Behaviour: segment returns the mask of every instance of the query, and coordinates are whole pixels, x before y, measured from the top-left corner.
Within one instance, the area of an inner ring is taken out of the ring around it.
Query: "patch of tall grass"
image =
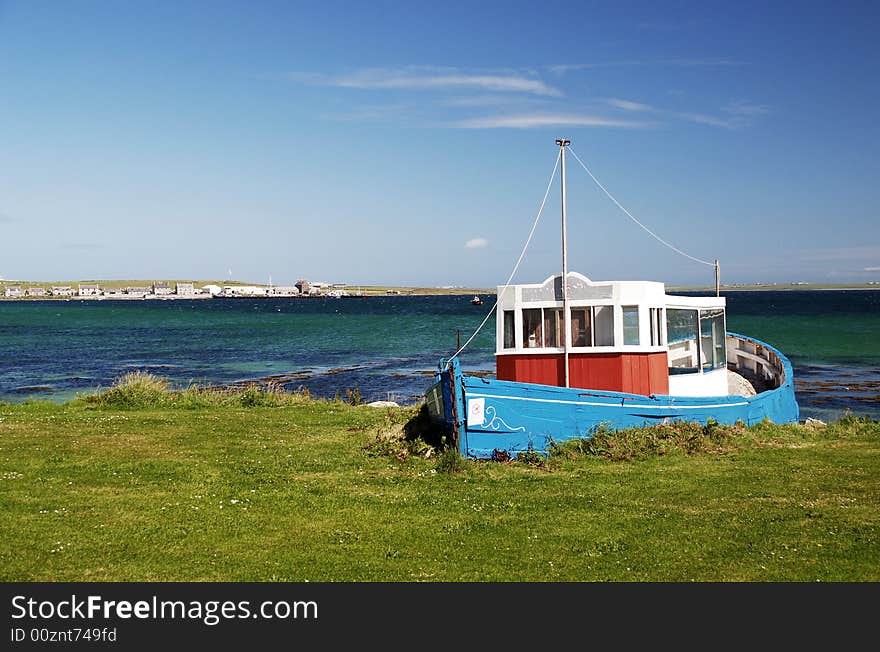
[[[732,425],[722,425],[710,419],[707,424],[679,421],[656,424],[652,426],[612,430],[603,424],[596,428],[589,437],[554,443],[551,447],[551,457],[572,459],[582,456],[592,456],[613,461],[629,461],[677,453],[693,454],[700,453],[723,453],[731,450],[748,431],[742,422]]]
[[[632,461],[673,454],[724,454],[748,445],[769,446],[790,446],[812,440],[844,438],[869,432],[877,425],[870,417],[847,416],[835,423],[826,425],[820,422],[813,422],[805,425],[791,424],[774,424],[768,420],[748,427],[741,421],[731,425],[723,425],[711,419],[705,424],[682,421],[661,423],[651,426],[614,430],[604,425],[597,427],[589,436],[551,444],[550,459],[561,460],[590,456],[612,461]]]
[[[438,447],[432,444],[431,437],[426,437],[424,432],[426,413],[426,409],[423,404],[421,407],[412,407],[401,410],[387,410],[384,418],[377,428],[375,438],[367,443],[363,448],[368,455],[376,457],[384,456],[403,461],[413,456],[428,458],[437,453]]]
[[[453,474],[462,472],[465,468],[465,460],[461,455],[456,447],[450,446],[443,450],[438,459],[437,465],[437,469],[440,473]]]
[[[182,390],[173,390],[167,378],[139,371],[123,375],[108,389],[84,396],[80,399],[87,405],[102,408],[126,409],[167,408],[195,409],[224,406],[257,407],[283,407],[305,403],[311,399],[303,393],[288,392],[276,385],[263,386],[251,385],[239,388],[219,388],[194,385]]]

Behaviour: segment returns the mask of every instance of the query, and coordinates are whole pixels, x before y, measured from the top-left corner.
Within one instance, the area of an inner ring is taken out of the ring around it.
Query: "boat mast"
[[[717,258],[714,263],[715,277],[715,285],[716,297],[720,297],[720,266]]]
[[[570,387],[569,374],[569,343],[570,317],[568,308],[567,285],[567,236],[566,213],[566,165],[565,154],[566,148],[571,142],[567,139],[557,139],[556,143],[561,149],[561,192],[562,214],[562,275],[561,282],[563,306],[563,335],[565,388]]]

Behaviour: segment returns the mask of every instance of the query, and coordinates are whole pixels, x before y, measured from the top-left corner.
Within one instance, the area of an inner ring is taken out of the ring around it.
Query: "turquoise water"
[[[274,380],[289,389],[308,388],[314,395],[331,397],[357,387],[365,400],[395,400],[405,404],[420,400],[439,359],[455,351],[459,329],[464,342],[492,305],[471,306],[470,296],[390,297],[326,299],[232,299],[153,301],[0,301],[0,400],[21,401],[31,397],[61,400],[108,385],[127,371],[143,370],[168,377],[176,386]],[[728,293],[728,329],[764,340],[784,352],[793,362],[802,417],[834,419],[848,411],[880,417],[880,291],[765,291]],[[461,357],[464,370],[494,373],[494,318],[490,320]]]
[[[848,412],[880,418],[880,291],[854,291],[800,291],[732,292],[727,295],[728,311],[728,330],[752,336],[771,344],[789,358],[794,368],[796,393],[802,416],[831,420],[839,418]]]

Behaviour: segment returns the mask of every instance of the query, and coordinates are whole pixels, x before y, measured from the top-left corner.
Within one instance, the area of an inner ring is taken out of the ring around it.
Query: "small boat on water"
[[[483,305],[483,301],[479,296],[475,295],[471,300],[471,304],[474,305]]]
[[[726,331],[726,299],[720,296],[680,296],[667,294],[663,283],[648,281],[596,281],[567,270],[565,220],[565,151],[570,141],[558,140],[562,163],[563,271],[536,284],[498,285],[496,309],[496,378],[464,375],[456,355],[441,361],[433,383],[426,393],[429,415],[444,429],[464,456],[482,458],[531,452],[546,454],[553,442],[590,437],[600,425],[612,430],[679,420],[731,424],[741,421],[750,425],[768,419],[777,423],[796,422],[799,416],[790,361],[778,350],[754,338]]]

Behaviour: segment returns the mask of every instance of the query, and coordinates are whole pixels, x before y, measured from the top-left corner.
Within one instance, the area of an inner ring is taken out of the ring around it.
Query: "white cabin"
[[[661,394],[688,396],[728,396],[725,337],[725,298],[667,295],[663,283],[643,281],[593,281],[575,272],[569,272],[567,286],[569,316],[567,328],[563,313],[561,274],[552,276],[542,283],[498,287],[498,316],[496,330],[497,379],[565,386],[567,374],[569,387],[615,391],[646,395]],[[565,341],[568,345],[568,374],[565,363]]]

